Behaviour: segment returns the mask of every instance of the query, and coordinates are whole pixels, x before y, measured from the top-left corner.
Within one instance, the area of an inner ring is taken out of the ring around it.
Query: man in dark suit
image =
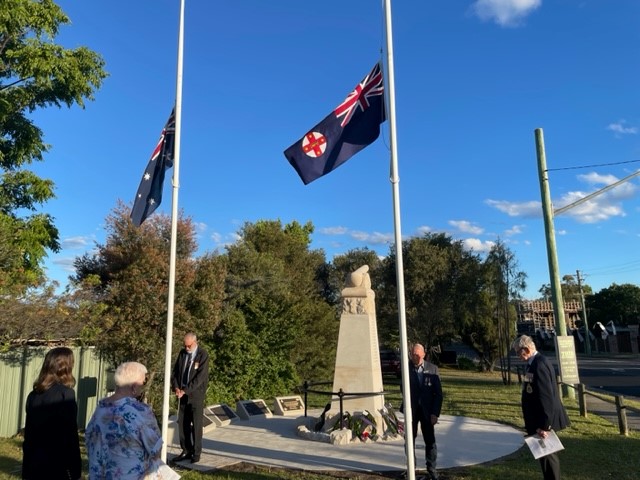
[[[443,398],[443,394],[438,370],[436,366],[425,360],[425,347],[420,344],[415,344],[411,351],[411,360],[409,368],[411,405],[412,411],[412,429],[414,441],[414,456],[415,454],[415,441],[419,423],[425,444],[425,453],[428,476],[431,480],[438,480],[438,475],[436,470],[437,456],[437,449],[434,428],[440,415]]]
[[[194,333],[187,333],[184,338],[184,347],[180,352],[174,366],[171,383],[179,402],[178,421],[180,444],[183,451],[172,460],[179,461],[190,458],[191,463],[197,463],[200,459],[202,447],[203,421],[203,414],[206,390],[208,385],[209,363],[209,357],[206,351],[198,346],[197,338]]]
[[[571,424],[561,401],[557,386],[555,371],[549,360],[537,351],[534,341],[531,337],[524,335],[513,342],[513,348],[520,358],[527,363],[522,394],[522,408],[526,431],[528,435],[536,434],[543,439],[547,437],[550,430],[560,431]],[[561,480],[560,465],[558,454],[556,453],[539,458],[544,480]]]

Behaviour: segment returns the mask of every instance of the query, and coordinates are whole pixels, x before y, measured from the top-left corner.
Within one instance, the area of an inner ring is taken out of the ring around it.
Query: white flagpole
[[[172,200],[170,262],[168,297],[165,354],[165,363],[164,386],[162,417],[162,436],[163,442],[161,454],[162,461],[166,462],[167,458],[168,428],[171,372],[172,368],[172,348],[175,282],[177,239],[179,170],[181,129],[182,86],[183,72],[184,17],[185,0],[181,0],[180,4],[176,88],[175,121],[174,158],[172,189]]]
[[[415,480],[414,439],[412,429],[412,416],[409,371],[408,364],[409,358],[405,308],[405,299],[403,259],[400,209],[396,127],[395,102],[395,90],[392,31],[391,6],[391,0],[385,0],[385,11],[387,58],[387,73],[386,77],[388,88],[384,88],[387,93],[389,114],[391,159],[390,170],[390,181],[392,185],[394,216],[394,228],[396,259],[397,297],[400,339],[402,384],[405,427],[405,451],[407,463],[407,479]]]

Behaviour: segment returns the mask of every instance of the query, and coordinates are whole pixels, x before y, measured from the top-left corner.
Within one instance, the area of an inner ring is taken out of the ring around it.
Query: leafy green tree
[[[561,280],[561,289],[563,300],[564,302],[573,301],[581,302],[580,288],[574,275],[564,275]],[[551,284],[543,284],[538,291],[541,295],[543,300],[548,301],[552,301]],[[583,283],[582,288],[584,295],[588,295],[592,294],[592,287]]]
[[[467,290],[474,285],[469,275],[479,261],[477,256],[465,250],[461,241],[455,241],[444,233],[430,234],[406,240],[402,244],[403,249],[407,332],[410,341],[420,341],[428,348],[458,337],[462,326],[474,301],[475,290]],[[384,259],[378,297],[379,328],[385,341],[398,331],[396,261],[395,251],[392,247],[390,254]]]
[[[586,302],[589,313],[589,324],[593,326],[597,322],[605,324],[612,320],[616,325],[626,326],[629,324],[636,324],[640,319],[640,287],[633,284],[613,284],[608,287],[601,290],[595,294],[586,297]]]
[[[42,161],[49,148],[44,142],[43,133],[32,121],[30,114],[37,109],[52,106],[84,106],[85,100],[91,99],[105,77],[104,62],[99,55],[84,47],[69,50],[53,43],[60,27],[69,23],[69,19],[52,0],[3,0],[0,5],[0,239],[3,245],[0,255],[3,273],[0,277],[0,292],[20,291],[40,283],[43,279],[42,260],[48,249],[56,252],[59,248],[59,234],[50,215],[38,212],[38,207],[54,197],[53,181],[41,178],[26,167],[35,161]]]
[[[246,223],[240,231],[240,241],[228,247],[226,256],[228,269],[224,318],[215,335],[216,353],[223,361],[218,361],[211,388],[233,400],[258,396],[281,395],[292,390],[305,379],[324,379],[332,369],[338,332],[336,314],[322,297],[323,287],[320,271],[325,262],[323,251],[309,249],[312,223],[302,225],[295,221],[283,226],[280,221],[261,220],[255,223]],[[249,365],[251,368],[239,369],[238,365]],[[238,354],[243,357],[231,359]]]
[[[107,238],[105,244],[97,245],[97,253],[84,255],[75,261],[76,273],[72,280],[77,288],[93,295],[93,306],[97,311],[85,310],[86,322],[83,334],[84,340],[95,345],[101,355],[115,365],[126,360],[139,361],[147,366],[153,377],[164,370],[171,231],[171,221],[168,216],[156,214],[145,221],[141,227],[135,227],[129,217],[129,208],[120,203],[106,220]],[[194,331],[205,345],[213,339],[213,333],[220,320],[224,292],[225,262],[223,258],[209,255],[194,259],[196,249],[195,230],[190,220],[181,218],[178,221],[174,313],[174,355],[180,347],[182,336],[188,331]],[[161,382],[151,382],[151,397],[157,399],[160,395]]]

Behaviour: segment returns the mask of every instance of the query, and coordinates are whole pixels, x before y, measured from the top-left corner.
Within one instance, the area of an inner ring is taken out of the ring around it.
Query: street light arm
[[[634,173],[620,180],[605,187],[582,198],[570,204],[558,209],[554,210],[554,216],[560,215],[570,209],[595,197],[611,189],[616,187],[625,182],[636,176],[640,175],[640,169]]]

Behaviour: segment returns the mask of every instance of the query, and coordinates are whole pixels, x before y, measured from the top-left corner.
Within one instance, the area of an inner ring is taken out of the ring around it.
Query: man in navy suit
[[[527,363],[522,394],[522,408],[526,431],[528,435],[536,434],[543,439],[547,437],[550,430],[560,431],[571,424],[561,401],[557,386],[555,371],[549,360],[537,351],[534,341],[531,337],[524,335],[513,342],[513,348],[520,358]],[[558,454],[556,453],[539,458],[544,480],[561,480],[560,465]]]
[[[209,363],[209,357],[206,351],[198,346],[197,338],[194,333],[187,333],[184,338],[184,347],[180,352],[174,366],[171,383],[179,402],[178,421],[180,444],[183,451],[172,460],[176,461],[190,459],[192,463],[197,463],[200,459],[202,447],[203,423],[203,414],[206,391],[208,385]]]
[[[425,453],[428,476],[431,480],[438,480],[438,475],[436,470],[437,456],[437,450],[434,427],[440,415],[443,398],[442,389],[438,370],[436,366],[425,360],[425,347],[417,342],[411,349],[411,361],[409,367],[411,408],[412,408],[412,429],[414,441],[414,451],[418,425],[420,425],[425,445]]]

